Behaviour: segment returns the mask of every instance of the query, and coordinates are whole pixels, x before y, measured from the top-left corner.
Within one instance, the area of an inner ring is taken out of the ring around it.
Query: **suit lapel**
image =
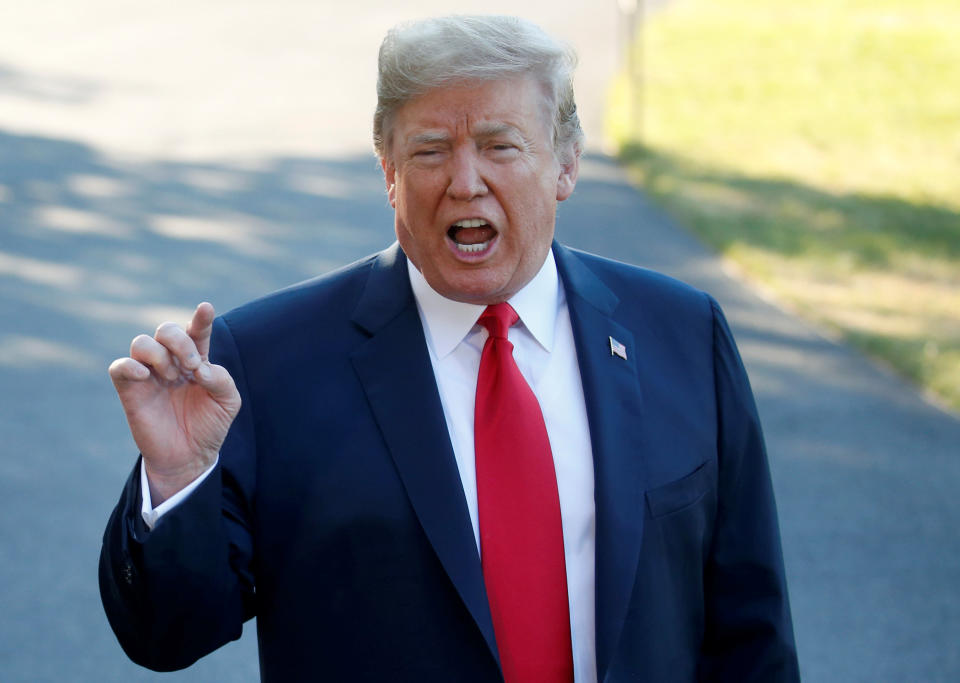
[[[643,527],[643,498],[644,484],[642,438],[642,399],[637,377],[636,359],[639,352],[632,333],[614,320],[612,315],[619,300],[570,250],[555,244],[554,249],[559,273],[565,288],[580,368],[594,458],[596,515],[596,605],[597,661],[599,681],[603,680],[617,646],[636,577]],[[623,359],[611,351],[610,337],[625,346],[627,359]]]
[[[497,653],[481,568],[464,495],[414,298],[410,288],[405,257],[396,244],[377,258],[352,319],[372,336],[352,354],[352,361],[417,516],[441,563],[480,629],[494,657]]]

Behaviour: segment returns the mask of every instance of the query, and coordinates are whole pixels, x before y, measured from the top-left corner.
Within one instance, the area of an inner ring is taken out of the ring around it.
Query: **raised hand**
[[[214,462],[231,424],[240,408],[241,400],[233,379],[223,367],[209,363],[208,356],[211,331],[215,314],[212,304],[200,303],[186,329],[170,322],[161,323],[153,337],[141,335],[132,340],[129,357],[117,359],[110,365],[109,372],[122,404],[134,439],[142,454],[149,481],[152,501],[155,506],[190,483]]]

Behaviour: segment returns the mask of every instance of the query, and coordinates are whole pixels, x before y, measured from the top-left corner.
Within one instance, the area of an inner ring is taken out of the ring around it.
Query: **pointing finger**
[[[215,315],[214,307],[209,302],[203,302],[197,306],[191,320],[186,329],[187,333],[193,341],[199,354],[204,361],[208,358],[210,337],[212,332],[212,326]]]

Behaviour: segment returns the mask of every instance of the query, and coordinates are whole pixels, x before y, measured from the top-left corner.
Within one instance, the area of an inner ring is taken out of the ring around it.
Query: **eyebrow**
[[[419,145],[441,143],[447,142],[450,138],[447,133],[440,131],[426,131],[414,135],[407,138],[407,143],[413,145]]]
[[[518,128],[505,122],[485,122],[477,125],[474,134],[476,137],[485,138],[496,137],[505,134],[514,133],[524,137]]]
[[[483,122],[476,125],[473,133],[473,137],[484,139],[495,137],[506,134],[516,134],[526,142],[526,139],[517,127],[504,122]],[[447,132],[434,130],[434,131],[427,130],[413,135],[406,139],[407,144],[417,146],[449,142],[450,137]]]

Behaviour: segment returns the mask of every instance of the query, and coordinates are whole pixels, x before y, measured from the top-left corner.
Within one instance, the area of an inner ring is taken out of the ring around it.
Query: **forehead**
[[[394,118],[393,137],[396,142],[403,142],[410,138],[433,133],[440,135],[482,135],[513,130],[528,136],[548,133],[550,119],[548,99],[539,83],[530,77],[522,77],[467,83],[436,88],[410,100],[399,108]]]

